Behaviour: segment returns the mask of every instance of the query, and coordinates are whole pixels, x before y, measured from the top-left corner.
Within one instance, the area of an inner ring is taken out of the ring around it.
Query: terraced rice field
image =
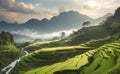
[[[118,41],[108,44],[105,45],[93,50],[90,50],[82,54],[78,55],[63,62],[61,62],[50,65],[36,68],[26,72],[23,74],[120,74],[120,41]]]
[[[12,70],[11,74],[14,74],[20,72],[22,73],[26,71],[24,70],[34,69],[32,68],[40,67],[53,64],[58,62],[62,62],[79,54],[81,54],[93,48],[89,47],[75,46],[66,46],[64,47],[59,47],[49,48],[45,48],[41,49],[29,54],[28,56],[24,58],[18,63],[17,63],[16,67]],[[74,58],[74,62],[76,61]],[[77,56],[76,59],[78,58]]]
[[[70,70],[79,69],[80,67],[81,66],[82,66],[88,63],[88,56],[84,54],[83,55],[75,56],[75,57],[65,61],[66,62],[62,62],[54,64],[50,66],[48,66],[42,67],[36,70],[35,68],[36,71],[32,70],[29,72],[25,74],[36,74],[34,73],[43,74],[52,74],[56,71],[65,70]]]

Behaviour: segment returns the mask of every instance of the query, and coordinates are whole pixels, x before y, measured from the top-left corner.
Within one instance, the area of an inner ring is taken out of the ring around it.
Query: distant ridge
[[[31,19],[26,22],[22,24],[18,24],[17,22],[13,23],[9,23],[5,22],[4,21],[0,22],[0,31],[6,31],[13,32],[18,30],[29,29],[34,31],[40,34],[50,33],[58,31],[66,30],[75,29],[80,29],[82,27],[82,23],[86,21],[90,21],[92,25],[96,24],[97,22],[97,25],[104,20],[105,20],[105,18],[112,15],[111,13],[107,14],[104,16],[97,19],[90,18],[89,16],[78,13],[80,12],[74,11],[70,10],[72,11],[63,12],[56,16],[54,16],[49,20],[45,18],[41,20],[35,19],[36,18]]]

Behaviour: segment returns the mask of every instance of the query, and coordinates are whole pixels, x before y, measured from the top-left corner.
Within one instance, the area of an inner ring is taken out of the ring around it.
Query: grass
[[[19,50],[12,44],[9,44],[5,45],[0,45],[0,49],[1,51],[0,52],[17,52]]]
[[[93,48],[88,47],[78,46],[66,46],[64,47],[60,47],[46,48],[41,49],[31,53],[26,57],[21,60],[16,66],[14,69],[14,71],[10,72],[14,74],[14,73],[21,72],[24,70],[33,69],[37,67],[40,67],[52,64],[59,62],[62,62],[79,54],[83,54],[82,53],[87,51]],[[19,70],[17,69],[20,68]],[[21,69],[22,67],[22,71]]]
[[[37,74],[53,74],[54,72],[56,72],[56,71],[60,71],[60,70],[67,70],[68,69],[68,70],[78,69],[80,67],[88,63],[88,57],[85,54],[83,54],[84,57],[82,57],[82,59],[81,59],[81,55],[80,56],[76,56],[74,58],[71,58],[71,59],[67,60],[64,62],[57,63],[50,66],[41,67],[37,69],[35,69],[25,73],[25,74],[35,74],[36,72]],[[77,64],[78,61],[80,61],[79,63]],[[78,58],[79,58],[79,59]],[[80,61],[81,60],[81,61]]]
[[[24,53],[22,50],[21,50],[15,47],[17,46],[14,45],[9,43],[5,45],[0,45],[0,69],[1,69],[6,66],[19,57],[25,54]]]
[[[120,60],[120,56],[117,60],[117,62],[114,67],[108,70],[107,73],[110,74],[116,74],[120,73],[119,68],[120,70],[120,62],[119,64]]]
[[[89,53],[87,53],[79,55],[67,60],[64,62],[57,63],[50,66],[41,67],[37,69],[34,69],[30,71],[25,73],[26,74],[36,74],[34,73],[41,74],[52,74],[57,71],[66,70],[73,70],[78,69],[84,65],[85,65],[89,62],[88,59],[89,56],[85,55]],[[93,52],[91,51],[90,51],[88,52]],[[90,56],[92,56],[91,54]]]
[[[116,63],[116,58],[115,60],[116,56],[120,57],[114,53],[119,53],[120,55],[120,53],[115,51],[115,47],[116,48],[120,47],[119,43],[116,42],[113,43],[109,44],[106,45],[99,48],[98,50],[101,50],[97,52],[94,56],[95,60],[92,62],[94,63],[92,63],[88,66],[85,68],[84,69],[83,71],[82,69],[82,74],[84,71],[84,74],[89,74],[87,73],[94,74],[105,74],[103,73],[107,74],[109,73],[110,74],[115,74],[117,73],[112,73],[110,72],[114,67]],[[115,44],[117,43],[117,44],[114,48],[114,44]],[[114,69],[113,72],[116,72]],[[101,54],[102,52],[102,56]],[[109,47],[110,46],[112,47]],[[97,54],[98,53],[100,54]],[[95,58],[96,57],[98,58]],[[117,63],[118,65],[118,62]]]
[[[60,40],[52,40],[50,41],[46,41],[36,42],[29,45],[25,47],[25,50],[29,51],[27,52],[32,52],[39,49],[44,48],[52,47],[59,46],[60,46],[59,42],[60,44]]]
[[[25,73],[26,74],[36,74],[34,73],[41,74],[52,74],[57,71],[66,70],[73,70],[78,69],[84,65],[85,65],[89,62],[88,59],[89,56],[86,55],[86,53],[84,54],[79,55],[67,60],[64,62],[57,63],[49,66],[41,67],[37,69],[34,69],[30,71]],[[90,50],[90,52],[91,52],[91,51]]]
[[[72,72],[74,74],[78,74],[79,71],[80,74],[84,74],[82,73],[87,74],[118,74],[119,72],[120,65],[119,61],[120,63],[120,58],[119,56],[120,52],[119,52],[115,50],[119,50],[118,48],[120,47],[119,43],[120,44],[117,40],[117,42],[110,43],[105,45],[93,50],[88,51],[82,54],[78,55],[63,62],[59,62],[52,65],[49,65],[41,67],[36,68],[26,72],[23,74],[55,74],[53,73],[58,74],[68,74]],[[92,62],[89,61],[89,58],[92,57],[94,58]]]
[[[81,73],[88,74],[94,74],[99,73],[97,74],[102,74],[110,72],[112,72],[112,68],[116,69],[117,72],[119,72],[118,69],[119,65],[116,57],[119,57],[120,49],[120,40],[118,39],[119,35],[118,37],[119,34],[116,35],[107,37],[107,38],[95,40],[92,40],[88,42],[81,44],[77,46],[66,46],[48,47],[44,47],[41,49],[35,51],[31,53],[27,56],[22,59],[15,67],[12,71],[11,74],[21,73],[22,74],[54,74],[52,73],[59,74],[83,74]],[[50,43],[46,44],[49,45],[49,44]],[[117,65],[117,67],[114,66]],[[39,47],[42,45],[38,46]]]
[[[76,46],[66,46],[62,47],[58,47],[48,48],[44,48],[39,51],[58,51],[63,50],[68,51],[71,50],[69,51],[73,50],[77,49],[75,50],[80,49],[87,49],[88,48],[89,50],[90,47]],[[40,50],[36,51],[37,52]]]
[[[32,46],[38,46],[51,43],[52,42],[58,42],[60,40],[54,40],[50,41],[46,41],[36,42],[27,46],[26,47],[26,48]]]

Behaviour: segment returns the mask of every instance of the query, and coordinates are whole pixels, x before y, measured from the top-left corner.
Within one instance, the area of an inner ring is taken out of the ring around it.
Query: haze
[[[115,9],[120,6],[120,0],[86,0],[88,1],[84,0],[0,0],[0,21],[13,22],[23,23],[32,18],[40,19],[47,18],[49,19],[54,16],[57,15],[62,12],[71,10],[78,11],[78,12],[89,16],[95,19],[106,14],[107,13],[114,13]]]

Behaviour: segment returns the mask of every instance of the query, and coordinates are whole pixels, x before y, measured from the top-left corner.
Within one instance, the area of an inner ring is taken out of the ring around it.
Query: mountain
[[[13,34],[15,42],[19,43],[26,42],[30,42],[34,40],[33,38],[23,35],[15,34]]]
[[[117,17],[119,17],[120,19],[119,15],[120,17],[120,6],[115,12],[114,16]]]
[[[4,21],[0,22],[0,31],[6,31],[10,32],[15,31],[19,29],[20,29],[21,25],[17,23],[8,23]]]
[[[17,22],[13,23],[9,23],[5,22],[4,21],[0,22],[0,31],[7,31],[13,33],[20,30],[21,32],[25,29],[29,29],[30,31],[35,33],[36,32],[38,34],[46,34],[59,31],[74,29],[78,29],[82,28],[82,23],[86,21],[90,21],[92,25],[97,24],[98,26],[98,23],[103,22],[101,21],[105,20],[105,18],[112,15],[111,13],[107,14],[104,16],[97,19],[94,19],[87,16],[79,13],[76,11],[70,11],[66,12],[63,12],[56,16],[54,16],[49,20],[45,18],[41,20],[35,19],[31,19],[24,23],[20,24],[16,23]],[[19,35],[22,39],[24,37],[22,37]],[[17,40],[18,35],[17,37],[15,37]],[[27,32],[22,32],[25,33]],[[30,39],[29,37],[28,39]]]
[[[82,26],[81,24],[85,21],[91,21],[95,20],[85,15],[79,13],[75,11],[69,11],[67,12],[63,12],[56,16],[54,16],[49,20],[45,18],[41,20],[35,19],[31,19],[26,22],[22,24],[14,23],[0,22],[0,31],[6,31],[13,32],[17,30],[19,30],[28,29],[33,30],[41,34],[54,32],[57,31],[66,30],[70,29],[77,28],[77,29],[82,27]]]
[[[27,47],[29,51],[31,47],[32,52],[27,56],[25,57],[19,62],[17,64],[12,70],[10,74],[17,74],[15,73],[22,74],[120,74],[120,28],[120,20],[119,22],[120,14],[120,8],[118,9],[117,9],[114,15],[114,16],[109,17],[102,25],[89,27],[85,27],[75,32],[70,40],[68,40],[69,38],[64,39],[59,41],[45,42],[36,42],[26,47],[25,50]],[[83,40],[86,42],[73,45],[66,45],[66,42],[71,41],[72,41],[73,44],[80,42],[80,40],[83,41]],[[78,39],[75,41],[71,40],[74,38]],[[110,34],[105,34],[105,33],[109,33]],[[32,49],[36,49],[35,51]]]
[[[108,13],[103,16],[96,19],[95,18],[94,24],[98,24],[102,22],[108,20],[106,19],[110,17],[114,15],[112,13]]]
[[[57,16],[52,17],[50,20],[46,19],[39,20],[35,19],[31,19],[24,23],[23,26],[26,28],[32,29],[40,33],[48,33],[58,31],[71,29],[76,28],[81,28],[81,24],[85,21],[91,21],[95,20],[85,15],[83,15],[77,12],[73,11],[68,11],[70,12],[63,12],[61,13]]]
[[[84,27],[80,29],[76,32],[72,33],[74,34],[72,35],[68,38],[66,38],[70,40],[65,44],[74,45],[86,42],[87,41],[94,39],[104,38],[104,37],[112,35],[117,33],[120,32],[120,20],[119,22],[120,16],[120,8],[119,8],[115,11],[114,15],[106,19],[108,20],[104,21],[105,22],[100,25],[96,26]],[[108,14],[105,16],[103,17],[109,16],[107,15],[112,15],[110,14]]]

